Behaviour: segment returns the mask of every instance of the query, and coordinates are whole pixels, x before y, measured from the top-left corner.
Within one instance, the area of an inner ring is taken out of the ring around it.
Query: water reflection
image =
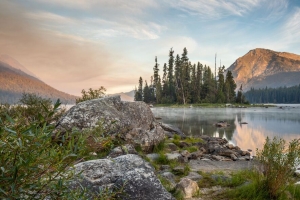
[[[300,106],[293,109],[261,108],[233,109],[234,108],[154,108],[152,109],[155,116],[161,117],[163,122],[177,126],[186,134],[191,135],[207,135],[225,138],[231,143],[237,145],[243,149],[250,149],[254,150],[262,147],[267,136],[272,137],[276,136],[281,137],[288,141],[300,137]],[[224,128],[218,128],[213,125],[219,121],[226,121],[231,126]],[[241,124],[241,122],[246,122],[249,124]]]

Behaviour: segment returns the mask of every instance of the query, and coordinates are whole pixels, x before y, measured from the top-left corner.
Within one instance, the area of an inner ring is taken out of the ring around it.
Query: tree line
[[[243,103],[245,99],[242,93],[242,85],[240,88],[237,95],[235,91],[237,87],[232,75],[231,71],[227,70],[225,74],[225,66],[219,67],[216,77],[212,72],[210,67],[199,62],[196,65],[191,63],[188,57],[188,52],[185,47],[181,56],[178,53],[175,57],[172,47],[169,52],[169,58],[168,63],[164,63],[162,70],[163,73],[162,78],[159,74],[159,65],[156,56],[155,59],[155,63],[153,69],[153,77],[152,75],[149,84],[145,79],[144,83],[142,77],[139,78],[138,88],[135,89],[135,101],[143,101],[147,103],[169,104],[176,103],[180,104],[195,103],[235,103],[233,102]]]
[[[256,89],[252,88],[244,94],[247,99],[252,103],[300,103],[300,83],[298,86],[286,87],[272,88],[268,88],[268,87],[260,89]]]

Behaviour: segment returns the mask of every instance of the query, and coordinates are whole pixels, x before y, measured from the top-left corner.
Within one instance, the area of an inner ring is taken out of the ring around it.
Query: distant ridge
[[[62,103],[67,104],[75,104],[75,96],[59,91],[46,84],[34,76],[34,74],[28,74],[24,72],[27,68],[16,68],[9,64],[17,63],[18,66],[23,66],[17,62],[13,62],[10,60],[11,62],[6,63],[2,60],[0,63],[0,103],[6,103],[13,104],[17,103],[21,97],[23,93],[34,93],[45,98],[49,98],[53,101],[60,99]]]
[[[111,96],[120,95],[122,101],[126,101],[133,102],[134,100],[134,90],[131,91],[123,93],[125,92],[123,92],[109,95],[107,96]]]
[[[255,49],[251,50],[246,54],[235,61],[228,69],[228,70],[232,71],[234,77],[237,84],[238,89],[242,83],[244,91],[248,90],[252,87],[256,89],[268,87],[269,88],[274,88],[286,86],[287,87],[298,85],[300,84],[300,55],[284,52],[278,52],[266,49],[260,48]]]

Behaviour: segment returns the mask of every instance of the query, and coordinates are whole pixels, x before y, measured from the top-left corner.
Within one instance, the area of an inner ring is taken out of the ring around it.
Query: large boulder
[[[117,134],[127,142],[141,145],[143,150],[147,151],[164,139],[164,131],[159,124],[155,122],[154,116],[148,105],[143,102],[127,102],[121,101],[120,96],[115,96],[111,97],[102,98],[81,102],[74,106],[61,118],[56,126],[56,133],[64,134],[64,133],[73,129],[83,130],[93,128],[101,125],[106,133],[112,135]]]
[[[122,192],[119,196],[120,199],[129,200],[143,199],[144,200],[169,200],[174,199],[170,193],[163,187],[161,183],[155,175],[153,167],[137,155],[131,154],[127,154],[111,159],[103,159],[87,161],[75,165],[75,172],[79,177],[74,180],[70,185],[71,188],[75,190],[86,189],[87,196],[92,199],[93,196],[99,194],[99,191],[107,189],[115,190],[115,192]]]

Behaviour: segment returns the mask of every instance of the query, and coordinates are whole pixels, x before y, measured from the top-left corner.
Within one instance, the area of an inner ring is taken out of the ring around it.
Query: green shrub
[[[83,96],[77,99],[76,100],[76,104],[77,104],[84,101],[100,98],[104,96],[105,94],[106,89],[102,86],[98,89],[94,89],[90,88],[88,89],[90,90],[86,91],[84,89],[81,91],[82,95]]]
[[[59,109],[60,103],[58,100],[53,106],[48,100],[45,100],[35,95],[29,95],[24,95],[22,99],[23,106],[12,106],[6,105],[0,106],[0,199],[87,199],[86,195],[84,190],[69,190],[68,183],[75,177],[70,167],[79,162],[85,160],[90,157],[90,153],[97,149],[100,153],[109,151],[114,145],[118,144],[116,136],[110,136],[104,133],[101,124],[96,128],[82,132],[77,131],[73,131],[60,136],[58,141],[53,134],[56,122],[63,112]],[[120,190],[116,191],[105,190],[94,196],[98,199],[115,199]]]
[[[300,156],[300,140],[296,139],[292,140],[286,148],[286,143],[284,139],[279,139],[275,137],[272,141],[268,138],[267,138],[263,148],[261,151],[257,151],[257,159],[261,162],[263,169],[262,171],[264,176],[264,181],[265,187],[269,193],[270,197],[276,199],[286,190],[287,186],[291,183],[296,166],[300,165],[300,160],[298,159]]]
[[[154,146],[153,151],[155,153],[163,153],[165,148],[165,141],[164,140],[158,143],[158,144]]]

